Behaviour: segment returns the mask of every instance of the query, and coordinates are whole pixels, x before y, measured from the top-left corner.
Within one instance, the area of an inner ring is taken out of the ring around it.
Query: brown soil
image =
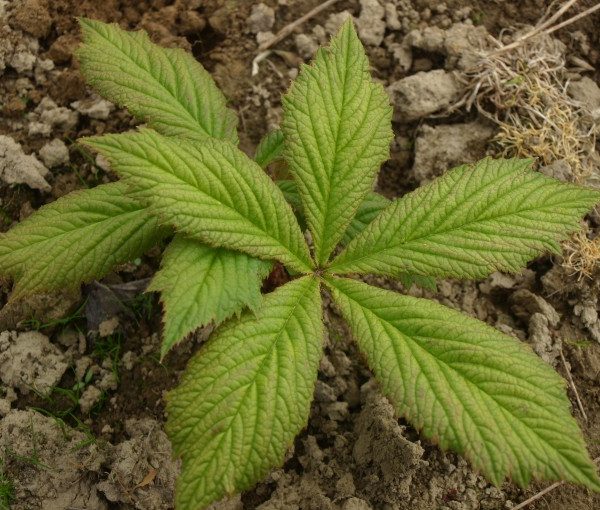
[[[53,61],[53,69],[20,71],[10,64],[0,76],[0,135],[7,135],[20,144],[26,154],[37,153],[50,139],[59,138],[69,147],[69,162],[53,168],[47,178],[52,188],[49,192],[0,183],[0,230],[5,230],[37,208],[74,189],[113,180],[114,176],[73,143],[80,136],[125,130],[136,124],[125,111],[113,110],[107,118],[95,119],[80,113],[75,124],[55,125],[49,135],[32,134],[31,123],[37,109],[48,98],[73,112],[72,102],[91,97],[72,54],[80,41],[75,17],[79,15],[117,23],[128,29],[144,28],[159,44],[186,48],[210,71],[240,117],[241,148],[251,154],[263,134],[281,119],[280,99],[301,59],[292,36],[276,46],[281,52],[262,64],[258,76],[251,76],[250,64],[257,51],[256,37],[246,26],[255,1],[221,0],[9,0],[5,25],[0,1],[0,42],[38,44],[30,51],[38,61]],[[456,455],[442,452],[424,440],[406,423],[394,417],[335,312],[330,310],[330,329],[309,425],[298,439],[284,466],[251,491],[219,508],[243,509],[480,509],[496,510],[510,508],[546,485],[539,483],[524,491],[509,483],[494,488]],[[187,359],[209,332],[203,330],[159,362],[160,306],[155,298],[127,298],[124,305],[115,306],[110,289],[151,277],[158,265],[161,250],[155,249],[135,264],[126,264],[102,281],[104,287],[86,286],[80,296],[48,295],[0,312],[0,329],[38,329],[63,351],[71,366],[49,398],[18,392],[12,400],[12,409],[38,408],[77,429],[77,439],[95,437],[85,454],[95,462],[81,464],[80,475],[89,484],[80,490],[93,492],[87,508],[166,509],[172,506],[172,480],[166,476],[152,507],[147,498],[152,482],[136,487],[143,475],[126,490],[96,484],[115,483],[106,473],[119,473],[117,457],[139,439],[131,429],[147,430],[149,419],[164,423],[163,393],[175,385]],[[600,342],[574,311],[583,302],[596,309],[600,293],[596,281],[577,279],[562,272],[559,259],[546,258],[534,262],[522,275],[502,282],[495,275],[480,283],[442,281],[436,293],[412,288],[411,293],[430,297],[530,341],[530,316],[521,312],[513,297],[520,288],[542,297],[561,315],[560,323],[548,333],[562,347],[588,418],[586,422],[574,404],[574,413],[583,428],[592,456],[600,455]],[[495,36],[503,29],[537,21],[549,2],[538,0],[520,2],[448,0],[446,4],[433,0],[389,0],[400,11],[420,16],[411,28],[430,26],[445,28],[465,19],[484,26]],[[415,141],[432,127],[476,121],[476,114],[460,112],[450,117],[395,124],[396,141],[379,179],[379,190],[391,199],[417,187],[422,180],[413,170]],[[600,16],[595,15],[558,34],[573,55],[580,56],[596,68],[586,76],[600,78]],[[54,500],[41,498],[19,473],[35,476],[42,467],[24,463],[23,455],[4,458],[4,470],[17,487],[13,509],[67,509]],[[600,508],[600,497],[578,487],[564,485],[528,508],[589,510]],[[403,71],[384,44],[367,48],[376,78],[388,84],[415,72],[415,67]],[[321,0],[264,1],[275,9],[274,32],[319,4]],[[330,14],[346,10],[358,17],[361,9],[359,0],[342,0],[297,31],[310,34],[316,25],[325,26]],[[416,49],[414,65],[443,70],[447,58],[439,53]],[[104,339],[89,330],[92,315],[100,322],[118,316],[118,327]],[[90,385],[101,388],[101,397],[84,413],[76,401]],[[474,158],[483,156],[488,148],[465,133]],[[169,474],[177,467],[164,457],[155,468]],[[50,422],[40,422],[54,442],[61,440]],[[386,35],[400,41],[407,30],[386,28]],[[269,290],[287,275],[273,274],[265,288]],[[577,30],[586,36],[589,50],[583,55]],[[463,19],[452,18],[454,12],[465,7],[472,8]],[[0,386],[0,397],[10,400],[12,389]],[[8,282],[0,282],[4,303],[10,288]],[[91,378],[74,392],[82,376]],[[443,163],[458,164],[449,153]],[[565,367],[554,359],[559,371],[566,376]],[[399,289],[392,281],[377,284]],[[595,3],[585,0],[577,10]],[[590,220],[591,229],[597,232],[599,225]]]

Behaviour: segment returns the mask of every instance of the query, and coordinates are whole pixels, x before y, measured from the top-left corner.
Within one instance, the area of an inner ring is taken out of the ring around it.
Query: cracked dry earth
[[[468,66],[471,48],[487,45],[487,34],[497,36],[502,29],[535,23],[549,1],[341,0],[290,34],[251,76],[251,65],[259,43],[321,2],[314,0],[245,1],[221,0],[0,0],[0,223],[3,231],[41,206],[77,188],[92,186],[115,179],[104,161],[82,150],[73,142],[80,136],[126,130],[136,124],[125,112],[93,94],[84,84],[72,53],[80,40],[74,17],[82,15],[115,22],[128,29],[145,28],[158,43],[188,49],[214,76],[240,116],[241,147],[251,153],[263,134],[281,121],[280,97],[302,61],[309,60],[348,15],[355,18],[377,79],[385,84],[394,108],[395,139],[377,187],[391,199],[435,178],[454,165],[497,153],[497,126],[472,111],[443,114],[461,95],[460,73]],[[160,307],[154,296],[136,297],[157,268],[159,252],[152,251],[141,259],[123,265],[103,280],[83,287],[80,292],[47,294],[5,305],[11,282],[1,282],[0,339],[0,481],[13,487],[12,510],[120,509],[163,510],[172,508],[174,484],[179,468],[163,430],[163,393],[174,385],[189,356],[209,334],[203,329],[159,363]],[[524,491],[509,483],[494,488],[454,454],[441,452],[393,414],[334,311],[329,306],[328,333],[309,423],[281,466],[250,491],[213,506],[213,510],[278,509],[394,510],[409,509],[495,510],[511,508],[546,485],[537,484]],[[426,296],[486,322],[532,346],[541,357],[566,377],[570,372],[583,404],[579,408],[571,388],[569,394],[593,457],[600,455],[600,373],[599,268],[594,266],[592,277],[577,278],[560,257],[543,257],[517,275],[494,274],[482,282],[440,281],[436,293],[413,287],[409,294]],[[570,92],[595,121],[600,117],[600,18],[597,14],[555,34],[566,61],[584,60],[589,66],[570,72]],[[600,496],[565,484],[528,508],[592,510],[600,507]],[[570,167],[559,163],[542,171],[569,180]],[[597,210],[586,218],[592,237],[599,232],[600,218]],[[406,292],[398,283],[377,279],[372,283]]]

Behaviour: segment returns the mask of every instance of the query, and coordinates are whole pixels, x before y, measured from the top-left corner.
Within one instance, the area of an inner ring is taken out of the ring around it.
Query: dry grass
[[[507,52],[500,42],[490,36],[489,42],[493,49],[480,50],[473,59],[474,65],[461,73],[466,92],[453,109],[464,107],[468,110],[474,107],[484,116],[498,125],[498,131],[492,142],[497,155],[507,157],[534,157],[538,166],[546,166],[563,159],[570,168],[569,180],[590,185],[594,170],[598,174],[597,161],[598,156],[595,150],[596,138],[599,128],[584,105],[579,103],[569,96],[567,89],[572,72],[566,65],[566,49],[562,43],[541,30],[536,36],[523,38],[523,33],[513,35],[513,40],[522,42],[514,45]],[[561,263],[579,280],[592,277],[600,268],[600,236],[590,240],[589,233],[579,232],[564,244],[564,256]]]
[[[562,265],[579,281],[585,278],[593,279],[597,274],[600,264],[600,237],[590,239],[585,232],[578,232],[571,237],[571,239],[563,244],[563,256]]]
[[[562,159],[569,164],[573,181],[582,182],[591,174],[593,166],[593,155],[597,128],[584,106],[570,97],[567,92],[570,72],[566,67],[564,45],[559,41],[542,33],[505,53],[482,52],[474,65],[462,73],[467,91],[458,105],[469,109],[475,106],[480,113],[498,125],[499,131],[494,140],[499,155],[511,157],[534,157],[542,167]]]

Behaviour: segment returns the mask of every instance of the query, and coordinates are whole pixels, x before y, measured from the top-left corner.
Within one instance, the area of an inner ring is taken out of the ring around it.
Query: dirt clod
[[[387,89],[394,107],[394,120],[398,122],[408,122],[417,120],[450,106],[460,96],[460,86],[452,74],[442,70],[435,70],[427,72],[420,72],[393,83]]]
[[[58,383],[68,366],[66,358],[58,348],[49,342],[48,337],[40,333],[31,331],[20,333],[12,331],[5,331],[0,334],[0,377],[3,383],[18,390],[23,394],[27,394],[32,390],[45,395]]]

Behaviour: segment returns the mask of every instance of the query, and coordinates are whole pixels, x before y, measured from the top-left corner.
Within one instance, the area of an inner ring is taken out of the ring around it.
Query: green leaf
[[[333,262],[329,270],[332,273],[371,273],[392,276],[405,272],[439,277],[482,278],[495,271],[516,272],[532,259],[547,250],[559,253],[559,241],[578,228],[580,219],[600,198],[600,192],[551,179],[529,169],[530,160],[498,160],[486,159],[474,165],[458,167],[433,182],[414,191],[395,201],[376,218]]]
[[[201,144],[173,140],[148,129],[139,132],[83,139],[83,143],[98,150],[110,161],[114,170],[132,186],[132,196],[147,204],[150,212],[158,216],[162,222],[175,226],[178,231],[212,246],[218,246],[241,251],[266,260],[279,260],[298,272],[310,272],[312,264],[306,243],[291,209],[278,188],[262,169],[232,144],[214,139],[207,139]]]
[[[275,182],[276,184],[282,192],[287,202],[291,205],[294,210],[298,210],[299,215],[302,215],[302,210],[301,212],[302,204],[301,199],[295,181],[286,179],[276,180]]]
[[[126,186],[122,183],[111,183],[87,190],[76,191],[40,209],[8,232],[0,235],[0,273],[13,277],[16,283],[11,298],[19,298],[26,294],[56,289],[76,287],[83,281],[102,277],[116,265],[140,256],[165,235],[167,231],[158,227],[157,220],[149,215],[138,203],[125,195]]]
[[[271,131],[264,136],[257,147],[254,159],[257,164],[263,168],[265,168],[271,163],[282,158],[283,150],[283,134],[281,130],[277,129],[272,131]]]
[[[375,192],[370,192],[359,208],[341,240],[341,245],[346,245],[372,222],[377,215],[390,204],[389,200],[383,196]],[[305,221],[301,211],[302,206],[300,196],[295,182],[291,180],[277,180],[276,183],[283,193],[285,198],[295,211],[300,225],[305,225]],[[433,291],[437,289],[435,278],[407,273],[400,273],[398,276],[404,286],[408,289],[414,284]]]
[[[433,291],[433,292],[437,291],[437,286],[436,281],[434,278],[426,276],[411,274],[413,273],[401,273],[397,276],[407,291],[414,285]]]
[[[152,43],[144,31],[128,32],[121,29],[115,24],[108,24],[80,17],[79,21],[82,30],[84,43],[79,49],[77,54],[81,64],[81,70],[88,83],[94,87],[101,95],[123,107],[161,133],[170,136],[199,140],[209,136],[237,143],[237,115],[226,107],[226,100],[207,71],[195,60],[191,54],[180,49],[166,49]]]
[[[190,362],[178,387],[169,394],[167,401],[167,429],[176,455],[183,457],[182,472],[177,484],[176,505],[179,510],[197,510],[227,495],[250,487],[265,476],[271,468],[282,464],[287,450],[298,433],[307,423],[322,347],[323,333],[319,284],[315,278],[309,276],[292,281],[267,296],[257,315],[246,312],[239,321],[233,320],[223,325]]]
[[[349,225],[341,240],[341,245],[346,245],[361,232],[378,216],[380,212],[388,206],[390,202],[387,198],[375,192],[370,192],[363,201]]]
[[[348,20],[333,39],[329,48],[320,49],[312,66],[303,66],[289,93],[283,99],[284,119],[282,127],[285,140],[285,157],[297,182],[314,243],[316,262],[323,265],[343,235],[363,200],[372,189],[379,167],[388,157],[392,137],[391,122],[392,111],[388,97],[381,85],[373,82],[369,74],[369,64],[352,22]]]
[[[375,192],[370,192],[360,206],[348,227],[341,240],[342,245],[346,244],[366,227],[390,202],[387,198]],[[283,179],[274,181],[283,193],[286,200],[292,207],[297,212],[297,216],[304,221],[304,217],[302,214],[302,203],[296,182],[292,180]]]
[[[261,302],[262,297],[260,292],[262,281],[270,271],[271,263],[253,258],[243,253],[207,246],[197,241],[180,236],[176,236],[164,252],[160,270],[156,273],[147,290],[160,292],[164,310],[164,332],[160,356],[164,357],[171,347],[193,331],[212,322],[218,324],[246,307],[256,310]]]
[[[428,438],[463,455],[497,485],[506,477],[510,477],[523,487],[534,477],[555,480],[561,479],[579,483],[598,491],[600,484],[595,468],[586,451],[581,432],[571,414],[563,380],[523,344],[474,319],[430,301],[401,295],[352,280],[329,278],[328,282],[336,303],[349,323],[354,336],[399,416],[405,417]]]

